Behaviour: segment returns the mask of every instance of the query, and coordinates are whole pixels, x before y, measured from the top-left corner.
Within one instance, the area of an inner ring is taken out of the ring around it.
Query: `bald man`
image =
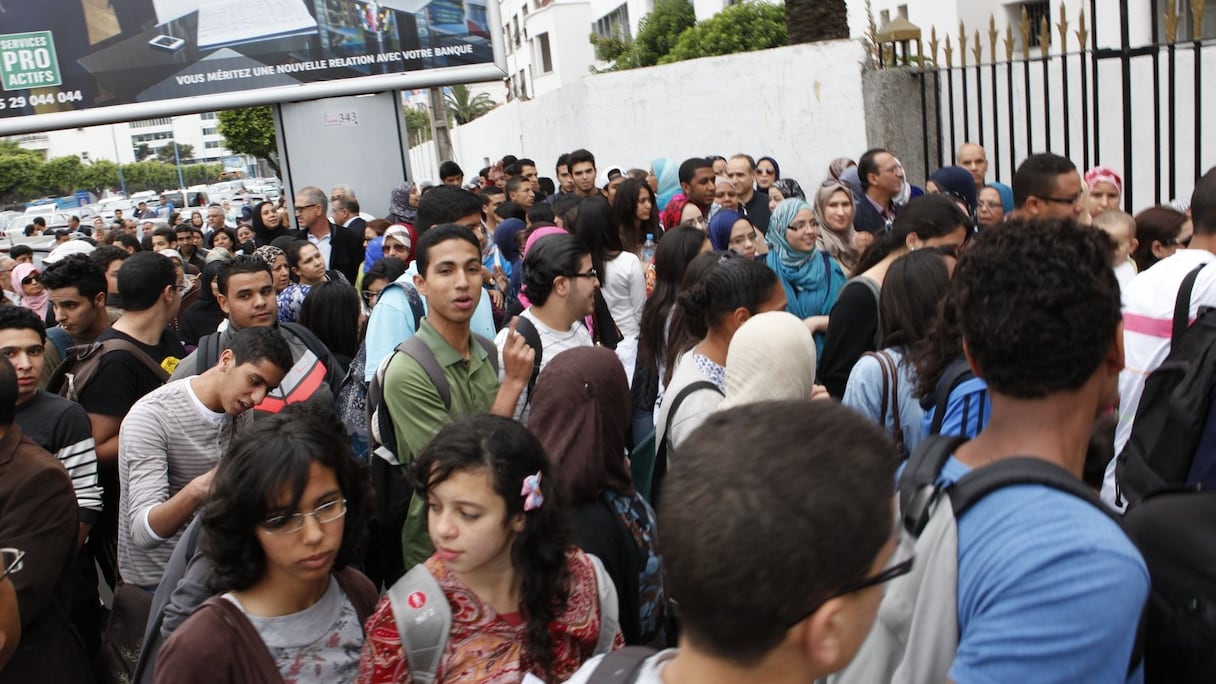
[[[974,143],[966,142],[959,149],[956,156],[957,165],[967,169],[972,175],[977,188],[981,188],[986,184],[985,180],[989,165],[984,148]]]

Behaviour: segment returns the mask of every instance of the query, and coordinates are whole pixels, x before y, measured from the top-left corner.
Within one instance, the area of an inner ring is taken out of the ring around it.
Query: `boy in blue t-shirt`
[[[1120,289],[1109,263],[1113,246],[1105,234],[1065,220],[1014,221],[985,230],[962,257],[954,274],[955,300],[967,358],[976,375],[987,383],[992,413],[987,427],[972,441],[961,446],[940,473],[941,479],[954,482],[970,471],[1009,457],[1032,456],[1059,465],[1080,479],[1096,415],[1116,402],[1118,377],[1123,365]],[[1066,493],[1040,485],[1017,485],[998,490],[975,505],[958,521],[958,648],[948,679],[967,684],[991,682],[1141,682],[1142,667],[1128,668],[1150,578],[1140,554],[1118,525],[1092,504]]]

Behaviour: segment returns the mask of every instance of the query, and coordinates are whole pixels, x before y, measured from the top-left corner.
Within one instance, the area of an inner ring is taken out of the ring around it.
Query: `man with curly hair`
[[[975,374],[987,382],[991,400],[991,420],[983,433],[958,448],[938,475],[943,482],[956,482],[971,471],[1005,459],[1026,456],[1048,461],[1080,480],[1095,417],[1117,400],[1117,382],[1124,363],[1119,287],[1110,264],[1113,245],[1105,233],[1062,220],[1011,221],[982,232],[958,262],[953,284],[966,357]],[[1041,484],[1009,485],[986,496],[958,520],[957,602],[959,641],[948,679],[957,682],[1128,682],[1129,664],[1150,581],[1144,561],[1118,524],[1098,504]]]

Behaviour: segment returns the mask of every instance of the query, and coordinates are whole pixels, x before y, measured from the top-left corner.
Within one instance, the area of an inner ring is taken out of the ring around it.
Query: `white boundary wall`
[[[663,66],[590,76],[526,102],[513,101],[452,132],[454,154],[469,178],[489,162],[509,154],[536,159],[542,176],[552,177],[557,156],[584,146],[595,154],[600,173],[610,168],[647,168],[652,158],[669,157],[678,163],[687,157],[744,152],[757,157],[771,154],[780,163],[782,176],[796,178],[809,193],[826,177],[828,163],[837,156],[859,157],[867,147],[861,76],[863,49],[856,41],[840,40],[688,61]],[[418,178],[434,177],[424,164],[410,151]]]

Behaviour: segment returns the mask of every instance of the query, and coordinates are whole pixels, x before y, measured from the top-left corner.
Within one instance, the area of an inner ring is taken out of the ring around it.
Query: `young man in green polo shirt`
[[[385,370],[384,399],[394,426],[399,464],[407,466],[453,416],[486,412],[513,418],[516,403],[531,377],[535,353],[511,327],[503,353],[504,377],[502,384],[484,346],[473,338],[469,324],[483,291],[480,242],[469,229],[457,224],[443,224],[427,230],[417,242],[416,255],[418,274],[414,277],[415,287],[427,299],[428,311],[416,335],[432,351],[450,387],[450,410],[422,366],[406,353],[394,354]],[[426,531],[424,502],[415,499],[411,504],[404,531],[406,569],[428,557],[431,551]]]

